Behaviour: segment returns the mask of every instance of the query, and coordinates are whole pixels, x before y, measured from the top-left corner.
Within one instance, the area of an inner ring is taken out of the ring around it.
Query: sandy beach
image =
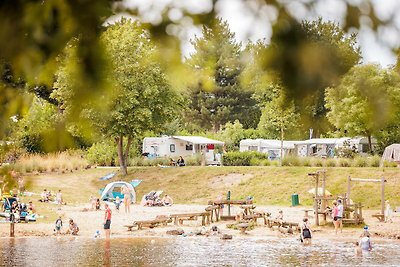
[[[136,220],[149,220],[154,218],[159,215],[168,215],[176,213],[195,212],[203,212],[206,205],[184,205],[178,204],[168,207],[145,207],[137,204],[131,205],[131,214],[125,214],[123,204],[119,212],[116,210],[113,204],[111,204],[112,211],[111,238],[126,237],[164,237],[168,236],[166,231],[181,228],[187,233],[193,232],[202,228],[200,219],[196,221],[185,221],[182,226],[175,226],[172,222],[165,226],[161,226],[153,228],[144,228],[140,231],[135,226],[132,231],[128,231],[124,225],[130,225]],[[70,217],[77,223],[80,229],[79,236],[83,237],[92,238],[97,230],[101,232],[101,237],[104,237],[103,226],[104,210],[96,211],[89,210],[90,204],[69,206],[67,205],[63,206],[61,210],[57,210],[57,206],[49,203],[48,205],[53,205],[52,209],[62,217],[64,226],[61,232],[65,232],[68,226],[68,221]],[[377,212],[368,210],[364,212],[364,217],[372,235],[375,238],[387,238],[396,239],[400,238],[400,232],[398,226],[400,220],[399,216],[396,212],[393,223],[386,223],[380,222],[375,218],[370,216]],[[314,233],[313,238],[320,239],[342,239],[347,241],[356,240],[362,231],[362,226],[352,227],[345,227],[342,234],[335,235],[332,223],[325,226],[313,227]],[[42,223],[39,218],[37,222],[23,223],[19,223],[15,225],[15,237],[38,236],[54,236],[54,223]],[[257,211],[261,211],[270,212],[273,219],[278,213],[278,209],[282,209],[284,214],[284,220],[292,222],[300,222],[304,216],[304,207],[261,206],[256,208]],[[284,237],[293,235],[287,234],[283,234],[278,231],[273,231],[263,224],[262,220],[260,219],[257,227],[247,232],[245,236],[252,237],[273,236]],[[225,234],[229,234],[235,236],[241,235],[239,230],[228,229],[226,225],[233,222],[227,221],[218,221],[204,227],[209,230],[214,224]],[[9,223],[0,223],[0,236],[5,238],[9,236]],[[239,207],[233,207],[231,211],[234,215],[239,211]],[[309,215],[310,221],[314,223],[314,215]]]

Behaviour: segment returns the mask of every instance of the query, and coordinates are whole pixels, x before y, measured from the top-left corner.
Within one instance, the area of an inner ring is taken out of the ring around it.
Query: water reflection
[[[311,247],[304,247],[294,238],[281,239],[275,238],[242,238],[238,237],[233,240],[221,240],[216,238],[192,237],[161,238],[152,240],[151,238],[115,238],[110,240],[61,237],[63,238],[34,238],[0,239],[0,265],[5,266],[305,266],[346,266],[397,265],[400,261],[400,244],[387,241],[375,244],[373,252],[358,258],[354,252],[354,247],[352,243],[332,242],[326,242],[316,239]]]

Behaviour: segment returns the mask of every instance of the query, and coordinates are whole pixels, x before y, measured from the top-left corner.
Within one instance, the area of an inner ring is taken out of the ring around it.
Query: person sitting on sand
[[[162,205],[167,206],[172,206],[173,204],[173,200],[169,195],[165,194],[161,201]]]
[[[32,201],[30,200],[28,204],[28,208],[27,206],[29,212],[32,213],[36,213],[36,211],[35,206],[34,206]]]
[[[176,166],[176,164],[175,159],[174,161],[171,157],[170,159],[169,166]]]
[[[177,165],[180,166],[185,166],[185,162],[182,156],[180,156],[177,162]]]
[[[95,208],[96,210],[100,210],[101,208],[100,200],[101,199],[97,198],[95,204]]]
[[[48,202],[49,200],[49,195],[47,191],[47,189],[43,189],[45,190],[41,193],[41,202]]]
[[[303,223],[301,227],[301,239],[305,246],[306,245],[311,245],[312,231],[308,223],[308,218],[304,218],[303,221]]]
[[[79,233],[79,228],[77,224],[77,223],[74,222],[73,219],[70,219],[69,222],[69,230],[66,232],[69,233],[69,232],[73,235],[77,235],[78,231]]]

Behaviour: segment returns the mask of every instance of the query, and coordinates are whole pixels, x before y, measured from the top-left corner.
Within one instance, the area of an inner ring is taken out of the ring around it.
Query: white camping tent
[[[136,203],[136,193],[134,188],[133,185],[127,182],[121,181],[115,181],[117,182],[112,182],[108,184],[107,185],[104,189],[101,194],[101,200],[115,199],[118,195],[122,200],[123,196],[121,193],[121,187],[125,186],[129,188],[131,191],[131,197],[132,203]]]
[[[400,144],[392,144],[385,148],[382,158],[382,161],[391,161],[395,162],[400,163]]]

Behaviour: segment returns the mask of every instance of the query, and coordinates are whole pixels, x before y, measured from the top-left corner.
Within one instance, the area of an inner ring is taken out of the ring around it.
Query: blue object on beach
[[[130,183],[134,188],[138,186],[142,181],[143,180],[136,179],[134,181],[133,179]]]
[[[117,174],[115,173],[111,173],[109,174],[108,174],[98,179],[102,181],[104,180],[108,180],[112,178]]]

